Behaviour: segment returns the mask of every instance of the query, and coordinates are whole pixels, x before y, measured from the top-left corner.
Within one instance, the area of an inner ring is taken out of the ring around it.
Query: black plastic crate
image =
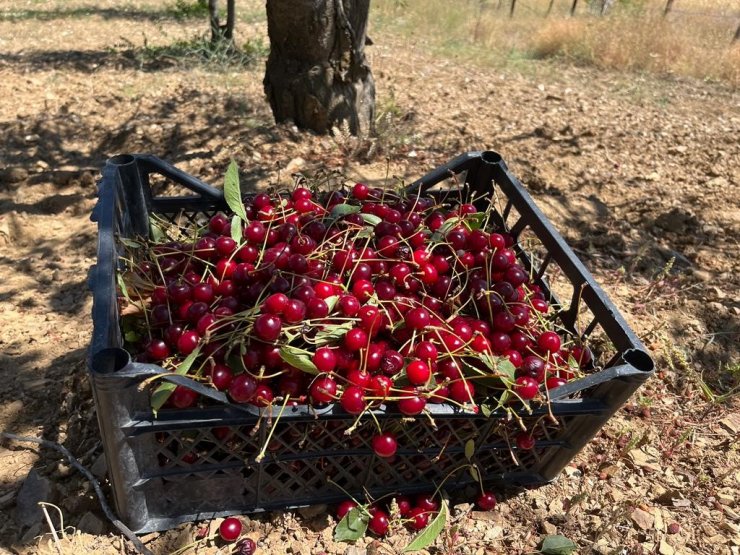
[[[117,511],[123,520],[138,533],[170,528],[182,522],[233,514],[334,502],[347,498],[343,489],[362,499],[365,491],[376,497],[393,492],[427,492],[467,460],[463,446],[472,438],[476,446],[473,460],[484,473],[484,481],[497,485],[536,485],[551,481],[654,370],[651,357],[584,266],[537,207],[497,153],[488,151],[464,154],[408,186],[409,191],[429,191],[447,182],[445,192],[466,200],[493,196],[501,205],[498,224],[517,237],[517,256],[558,307],[557,320],[575,337],[587,338],[601,351],[600,369],[551,391],[550,411],[543,407],[521,417],[539,440],[533,450],[519,451],[507,441],[517,426],[495,413],[488,418],[445,405],[427,405],[438,427],[433,429],[424,415],[411,419],[391,410],[374,411],[386,431],[395,428],[400,447],[392,463],[372,454],[370,423],[366,419],[349,439],[342,433],[356,418],[333,406],[318,412],[303,406],[286,410],[274,428],[265,459],[258,463],[254,459],[272,426],[255,427],[259,419],[257,409],[229,403],[224,395],[182,376],[167,373],[166,380],[185,385],[219,402],[210,407],[161,411],[155,419],[143,380],[165,371],[160,366],[133,362],[123,347],[117,303],[116,278],[120,237],[147,236],[150,215],[156,214],[173,222],[208,217],[227,207],[221,192],[150,155],[123,155],[110,159],[104,169],[93,220],[99,222],[98,263],[91,268],[90,283],[94,297],[90,370],[97,410]],[[186,189],[187,196],[155,196],[155,179]],[[462,488],[474,480],[468,472],[458,472],[446,482],[448,488]],[[194,463],[183,459],[183,454],[194,451],[199,455]]]

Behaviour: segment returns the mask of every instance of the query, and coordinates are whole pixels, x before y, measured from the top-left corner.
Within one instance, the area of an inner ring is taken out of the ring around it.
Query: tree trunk
[[[224,38],[233,43],[233,35],[235,24],[235,0],[227,0],[227,20],[226,24],[224,28]]]
[[[218,10],[218,0],[208,0],[209,17],[211,33],[211,42],[216,43],[222,41],[227,41],[233,44],[233,35],[235,24],[235,0],[227,0],[227,19],[225,25],[221,25]]]
[[[267,0],[268,33],[270,40],[270,53],[267,63],[264,85],[276,122],[291,120],[299,127],[325,133],[343,122],[347,123],[351,132],[357,136],[372,133],[375,107],[375,92],[374,81],[364,53],[370,0]]]
[[[546,17],[548,17],[550,14],[552,10],[554,2],[554,0],[550,0],[549,3],[545,16]]]
[[[664,10],[663,16],[666,17],[670,12],[672,8],[674,1],[675,0],[667,0]]]

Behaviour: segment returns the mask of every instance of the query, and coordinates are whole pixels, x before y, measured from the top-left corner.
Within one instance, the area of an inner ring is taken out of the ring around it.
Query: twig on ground
[[[21,436],[6,432],[0,432],[0,436],[13,441],[33,443],[58,451],[66,457],[72,466],[84,475],[92,485],[96,493],[103,512],[110,522],[133,544],[137,551],[143,555],[154,555],[130,529],[117,518],[111,509],[106,500],[99,483],[88,469],[83,466],[66,448],[59,444],[51,441],[31,437]]]

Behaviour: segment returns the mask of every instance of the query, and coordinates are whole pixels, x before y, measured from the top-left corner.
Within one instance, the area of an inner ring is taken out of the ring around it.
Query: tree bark
[[[276,122],[292,120],[297,126],[324,133],[345,121],[354,135],[372,134],[375,109],[375,90],[373,76],[364,54],[370,0],[267,0],[268,33],[270,40],[270,53],[267,63],[264,85]]]
[[[663,16],[666,17],[670,12],[672,8],[674,1],[675,0],[667,0],[664,10]]]
[[[208,0],[209,17],[211,34],[211,42],[216,43],[222,41],[227,41],[233,44],[233,35],[235,24],[235,0],[227,0],[227,17],[225,25],[221,25],[218,10],[218,0]]]
[[[550,14],[552,10],[554,2],[554,0],[550,0],[548,6],[545,16],[546,17],[548,17]]]

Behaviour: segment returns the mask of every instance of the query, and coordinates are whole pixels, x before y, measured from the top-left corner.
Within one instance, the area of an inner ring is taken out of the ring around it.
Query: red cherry
[[[353,328],[346,333],[344,340],[344,344],[347,350],[351,352],[357,351],[368,346],[368,335],[362,328]]]
[[[224,391],[228,389],[233,379],[233,371],[227,366],[217,362],[211,370],[211,380],[213,385],[220,391]]]
[[[394,434],[390,433],[382,433],[374,437],[372,441],[372,447],[374,452],[379,456],[385,458],[391,457],[396,453],[398,445]]]
[[[225,215],[223,213],[219,212],[212,217],[209,221],[208,226],[209,230],[216,234],[220,235],[230,229],[230,222],[229,218]]]
[[[436,361],[438,354],[438,349],[432,342],[428,341],[420,341],[417,345],[413,353],[420,359],[428,362],[432,361]]]
[[[310,387],[309,392],[312,399],[315,403],[322,404],[334,401],[337,390],[337,384],[331,377],[325,376],[318,376],[313,382]]]
[[[420,414],[426,405],[426,400],[418,395],[418,393],[414,387],[403,387],[403,394],[397,403],[398,408],[401,413],[407,416],[412,416]]]
[[[330,373],[336,368],[337,358],[333,350],[327,347],[319,347],[316,351],[312,359],[314,363],[320,372]]]
[[[458,380],[451,383],[449,387],[449,397],[454,401],[461,404],[474,403],[473,399],[475,394],[475,389],[473,383],[469,381]]]
[[[539,389],[537,380],[529,376],[521,376],[516,379],[515,392],[524,400],[530,400],[536,397]]]
[[[370,191],[369,187],[365,184],[361,183],[357,183],[353,186],[352,193],[353,197],[359,200],[364,200],[368,198]]]
[[[561,345],[561,340],[558,334],[553,331],[545,331],[537,338],[537,345],[543,353],[556,353],[560,351]]]
[[[340,399],[340,403],[343,409],[350,414],[356,415],[362,413],[366,406],[362,388],[358,386],[354,385],[345,388]]]
[[[408,328],[414,330],[420,330],[430,325],[431,319],[428,311],[425,308],[419,307],[409,310],[406,314],[404,320],[405,323]]]
[[[548,390],[552,390],[566,384],[568,382],[564,378],[558,377],[551,377],[546,380],[546,386]]]
[[[380,536],[384,536],[387,532],[390,524],[388,515],[384,512],[379,509],[375,509],[374,513],[367,527],[375,534]]]
[[[420,530],[424,529],[428,525],[430,516],[430,512],[420,507],[415,507],[410,510],[407,516],[410,520],[409,524],[413,530]]]
[[[292,200],[295,201],[301,199],[312,199],[312,194],[310,190],[306,188],[302,187],[297,187],[293,192],[291,196]]]
[[[254,322],[254,334],[260,339],[267,342],[273,342],[280,336],[281,328],[281,322],[280,318],[272,314],[261,314]]]
[[[374,292],[374,288],[372,283],[369,280],[361,279],[355,282],[352,287],[352,293],[358,300],[362,302],[367,301],[371,297]]]
[[[274,398],[274,394],[271,388],[264,384],[258,384],[254,394],[251,402],[255,405],[259,407],[264,407],[269,406],[272,402]]]
[[[392,386],[392,380],[388,376],[380,375],[376,375],[371,378],[368,388],[374,397],[378,397],[381,399],[385,399],[388,395]]]
[[[192,390],[184,386],[178,385],[172,393],[170,399],[171,402],[176,408],[181,409],[189,408],[195,405],[198,398],[198,394]]]
[[[482,493],[477,499],[476,502],[477,506],[482,510],[487,511],[493,510],[495,508],[497,501],[495,495],[491,492],[486,491]]]
[[[423,494],[416,497],[416,506],[427,512],[436,512],[439,508],[439,504],[432,495]]]
[[[289,299],[285,294],[281,293],[274,293],[268,297],[264,302],[263,306],[263,310],[268,313],[276,315],[280,315],[286,307],[289,301]]]
[[[219,527],[219,533],[222,539],[227,542],[233,542],[240,536],[242,529],[242,524],[237,518],[229,517],[224,520]]]
[[[429,366],[424,362],[420,360],[414,360],[407,365],[406,369],[406,373],[410,383],[414,385],[423,385],[427,383],[431,376],[431,372]]]
[[[363,389],[368,388],[372,378],[369,372],[363,371],[359,369],[353,369],[347,372],[346,378],[349,383],[358,386]]]
[[[284,309],[282,316],[285,322],[293,324],[298,323],[304,320],[307,312],[305,303],[296,299],[289,300]]]
[[[178,339],[177,344],[177,348],[180,353],[184,355],[190,354],[198,345],[200,341],[200,336],[196,331],[190,330],[182,333]]]
[[[153,339],[149,344],[146,349],[147,353],[152,360],[157,361],[162,360],[170,356],[170,350],[167,344],[164,340],[158,339]]]
[[[228,389],[229,395],[234,402],[244,404],[252,401],[258,385],[255,379],[247,373],[241,374],[233,378]]]
[[[360,309],[360,304],[356,297],[352,295],[342,295],[338,301],[338,305],[340,310],[344,316],[351,317],[356,316]]]
[[[340,521],[348,513],[354,508],[358,506],[356,502],[352,500],[346,500],[341,502],[337,508],[336,516]]]
[[[521,432],[515,437],[515,442],[518,449],[523,450],[530,450],[534,448],[536,441],[529,433],[525,432]]]
[[[401,517],[406,518],[409,514],[412,508],[412,503],[410,497],[401,495],[395,498],[399,511]]]

